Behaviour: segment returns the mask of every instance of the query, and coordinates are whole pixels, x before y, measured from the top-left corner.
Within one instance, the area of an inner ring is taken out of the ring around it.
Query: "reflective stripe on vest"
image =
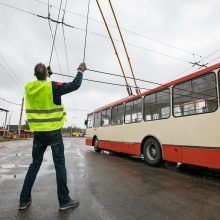
[[[36,110],[26,109],[26,113],[35,113],[42,114],[47,113],[62,112],[64,111],[64,108],[56,108],[58,109],[44,110]]]
[[[40,123],[45,122],[51,122],[62,121],[64,117],[66,114],[67,113],[63,113],[63,116],[58,118],[54,118],[40,119],[28,119],[28,123],[35,122],[42,122]]]
[[[61,128],[66,120],[66,114],[63,105],[54,105],[53,101],[52,82],[40,81],[35,81],[33,82],[27,83],[25,87],[26,91],[26,111],[28,122],[29,125],[31,130],[36,131],[48,131],[57,130]]]

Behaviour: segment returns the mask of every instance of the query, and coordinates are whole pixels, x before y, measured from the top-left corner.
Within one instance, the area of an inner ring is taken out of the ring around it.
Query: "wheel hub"
[[[153,161],[157,156],[157,151],[156,146],[152,144],[152,146],[151,144],[148,151],[148,155]]]

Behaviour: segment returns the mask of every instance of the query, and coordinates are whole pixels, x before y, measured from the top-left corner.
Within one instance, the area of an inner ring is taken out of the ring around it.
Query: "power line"
[[[18,104],[13,102],[0,97],[0,99],[8,103],[15,105],[21,106],[21,104]]]
[[[94,82],[102,84],[113,85],[115,86],[126,87],[126,85],[122,84],[107,82],[98,80],[94,80],[86,78],[83,78],[83,80],[87,81]],[[56,75],[63,76],[72,78],[76,78],[75,77],[64,74],[54,73],[52,73]],[[151,89],[141,88],[142,89],[146,90],[150,90]],[[131,86],[129,87],[134,88],[135,88],[137,87]]]
[[[210,61],[209,64],[219,59],[220,57],[220,56],[219,56],[215,58]]]
[[[0,55],[3,61],[14,76],[18,81],[22,87],[23,89],[23,83],[14,71],[3,56],[1,53]]]
[[[99,73],[101,74],[113,76],[122,78],[123,76],[107,72],[96,70],[90,69],[86,69],[89,71]],[[163,84],[147,80],[140,79],[136,78],[137,81],[139,81],[143,82],[148,83],[159,86],[163,86],[166,84]],[[203,93],[197,92],[195,92],[184,89],[178,89],[179,91],[192,92],[194,94],[196,94],[206,96],[208,95]],[[129,79],[134,79],[131,77],[126,77]],[[152,90],[150,89],[145,89],[148,90]],[[140,89],[144,89],[146,88],[142,88]],[[182,94],[177,94],[180,95]]]
[[[113,76],[123,78],[123,76],[121,75],[111,73],[97,70],[92,69],[88,68],[87,67],[87,71],[99,73],[101,74]],[[164,85],[162,84],[146,80],[136,78],[137,81],[141,81],[146,83],[150,83],[156,85]],[[131,77],[126,77],[126,78],[130,79],[134,79]]]
[[[4,5],[4,6],[12,8],[16,10],[20,11],[36,16],[40,18],[47,19],[58,24],[63,24],[63,25],[68,27],[74,29],[85,32],[86,30],[83,29],[75,26],[69,25],[71,24],[66,24],[66,23],[61,21],[55,20],[49,17],[47,17],[30,12],[26,11],[27,10],[20,9],[16,7],[1,3],[0,4],[0,5]],[[163,56],[180,61],[187,63],[194,64],[194,63],[184,59],[170,55],[157,51],[147,48],[142,47],[134,44],[132,43],[126,42],[126,44],[132,47],[135,47],[149,52],[157,54]],[[92,31],[88,31],[88,33],[101,37],[105,38],[109,38],[109,37]],[[115,39],[113,40],[121,43],[121,41],[116,39]]]
[[[42,18],[47,19],[54,22],[58,24],[62,24],[68,27],[74,28],[79,30],[83,30],[84,31],[83,29],[77,28],[71,25],[67,24],[63,22],[60,22],[59,19],[57,21],[50,18],[51,17],[46,17],[32,13],[33,12],[29,12],[25,10],[21,9],[8,5],[1,3],[0,4],[17,10],[36,16]],[[86,79],[84,80],[95,82],[103,83],[112,85],[127,86],[125,85],[117,84],[113,83],[105,82],[94,80]],[[198,65],[199,62],[197,62],[193,63],[188,61],[183,60],[181,60],[185,62],[189,62],[189,63],[194,65]],[[69,76],[62,74],[56,74],[58,75]],[[97,35],[101,35],[99,34],[98,34],[94,32]],[[106,38],[109,38],[105,36],[103,36]],[[145,88],[140,88],[143,89],[147,89]],[[151,51],[153,51],[152,49]],[[166,53],[165,55],[167,55]],[[148,88],[147,90],[149,90]]]
[[[22,92],[24,90],[22,85],[22,87],[17,83],[15,79],[7,69],[0,63],[1,68],[4,70],[7,75],[8,76],[9,76],[16,86],[18,86],[20,90],[21,88]]]
[[[104,81],[88,79],[89,78],[83,78],[83,80],[97,83],[111,85],[122,87],[126,87],[126,85],[122,84],[108,82]],[[182,89],[179,88],[176,90],[180,91],[189,92],[196,95],[201,95],[210,97],[208,96],[210,95],[204,93],[196,92],[190,90]],[[161,86],[165,86],[166,84],[162,84],[150,81],[140,80],[142,79],[135,79],[137,80],[150,83]],[[178,95],[183,97],[198,98],[197,96],[189,95],[177,94],[175,93],[175,95]],[[63,74],[55,73],[52,74],[68,77],[74,79],[75,77]],[[103,72],[101,71],[96,71],[98,70],[92,72],[94,72],[104,73],[105,74],[110,75],[110,74],[110,73]],[[154,89],[143,88],[139,88],[141,89],[151,91],[149,90],[153,90]],[[169,90],[169,92],[162,92],[165,93],[174,94],[174,93]],[[112,74],[111,75],[118,76],[122,77],[120,75]],[[137,88],[134,86],[129,86],[132,88]],[[167,87],[164,87],[164,88],[165,89]]]
[[[140,46],[132,43],[126,42],[126,44],[132,47],[134,47],[143,50],[153,53],[163,56],[180,61],[187,63],[193,64],[189,61],[181,58],[166,54],[158,51],[143,47]],[[60,24],[62,24],[67,27],[78,30],[85,32],[86,30],[83,29],[78,27],[67,24],[64,22],[57,21],[51,18],[49,18],[44,16],[38,15],[38,17],[45,19],[50,19],[50,21]],[[94,35],[108,39],[110,38],[110,37],[91,31],[88,30],[87,32]],[[116,42],[121,42],[120,40],[112,38]]]
[[[180,76],[191,69],[195,66],[195,64],[199,66],[200,61],[198,62],[196,64],[196,62],[190,67],[178,74],[174,76],[169,80],[171,80],[175,78]],[[213,55],[219,51],[220,51],[220,47],[219,49],[215,50],[208,55],[203,59],[201,61],[204,63],[205,59],[206,60]],[[213,62],[219,59],[220,57],[220,56],[219,56],[215,58],[205,64],[202,64],[199,68],[200,69],[202,67],[206,67],[204,66],[208,65]]]
[[[159,40],[153,38],[149,36],[138,33],[124,28],[122,28],[120,29],[131,34],[144,38],[157,43],[174,49],[187,53],[193,56],[197,55],[195,56],[202,57],[198,54],[193,52],[176,46]],[[73,14],[77,16],[82,17],[87,19],[87,17],[83,15],[70,10],[66,10],[66,12]],[[99,23],[104,24],[103,22],[97,19],[96,19],[89,17],[89,20]],[[38,0],[33,0],[33,1],[46,5],[46,3],[42,1]],[[51,4],[51,7],[58,9],[58,7],[54,5]],[[109,24],[110,27],[116,28],[116,26]]]

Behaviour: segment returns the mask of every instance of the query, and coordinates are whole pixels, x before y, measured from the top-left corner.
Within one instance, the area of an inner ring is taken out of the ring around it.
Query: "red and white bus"
[[[197,165],[207,167],[220,169],[220,132],[218,129],[220,125],[219,89],[220,83],[220,63],[214,65],[181,78],[135,96],[129,97],[100,108],[88,114],[86,136],[86,144],[94,147],[95,151],[98,152],[102,149],[130,154],[141,156],[144,155],[145,161],[149,164],[155,166],[159,165],[163,161],[169,161]]]

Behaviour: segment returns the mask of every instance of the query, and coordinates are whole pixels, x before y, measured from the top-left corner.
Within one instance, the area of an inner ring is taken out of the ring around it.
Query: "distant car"
[[[80,137],[80,132],[72,132],[72,136],[75,137]]]

